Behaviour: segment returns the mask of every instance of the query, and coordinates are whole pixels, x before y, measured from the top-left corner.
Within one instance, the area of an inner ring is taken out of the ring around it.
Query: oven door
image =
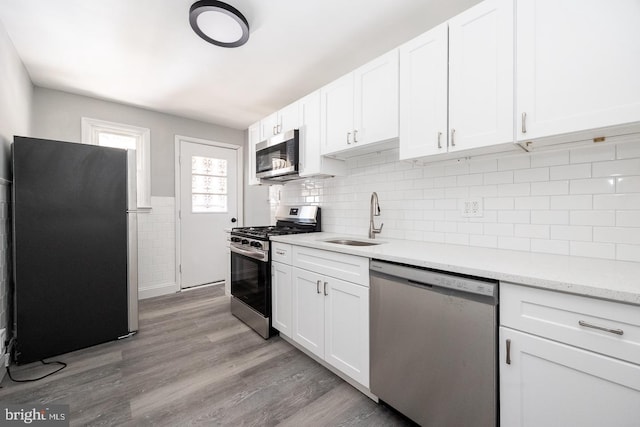
[[[299,148],[299,131],[296,129],[275,136],[256,145],[256,178],[267,179],[292,175],[297,176],[298,172]]]
[[[231,249],[231,295],[236,298],[256,311],[266,318],[270,317],[271,311],[271,285],[270,264],[267,259],[258,259],[252,256],[252,253],[243,249],[235,248],[232,244]]]

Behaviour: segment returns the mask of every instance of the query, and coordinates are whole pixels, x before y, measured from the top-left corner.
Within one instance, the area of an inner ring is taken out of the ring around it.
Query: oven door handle
[[[241,249],[235,246],[231,245],[230,246],[231,252],[237,253],[255,259],[265,262],[267,262],[268,261],[263,258],[265,258],[265,254],[261,252]]]

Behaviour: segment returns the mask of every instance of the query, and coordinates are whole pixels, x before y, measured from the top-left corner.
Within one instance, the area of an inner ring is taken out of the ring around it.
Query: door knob
[[[235,218],[231,218],[231,222],[234,223],[238,222],[236,221],[238,220],[234,217]]]

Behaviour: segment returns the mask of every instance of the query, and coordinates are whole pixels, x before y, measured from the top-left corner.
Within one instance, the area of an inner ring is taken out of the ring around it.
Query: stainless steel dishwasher
[[[497,282],[376,260],[371,260],[370,271],[371,391],[387,404],[423,426],[469,426],[480,427],[497,425]]]

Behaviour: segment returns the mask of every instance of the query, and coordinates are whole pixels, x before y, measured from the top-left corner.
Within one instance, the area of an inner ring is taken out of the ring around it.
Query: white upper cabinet
[[[336,155],[371,144],[390,140],[398,137],[398,53],[397,48],[327,85],[321,89],[321,127],[322,155]]]
[[[561,0],[555,1],[530,0],[517,2],[517,122],[516,133],[518,141],[525,142],[561,134],[568,141],[621,134],[639,131],[640,109],[640,2],[636,0],[618,0],[614,2],[603,0]],[[537,147],[535,141],[531,148]]]
[[[486,0],[451,19],[449,26],[449,151],[458,151],[506,143],[513,143],[513,112],[514,94],[513,90],[514,68],[514,0]]]
[[[299,124],[298,109],[298,103],[297,101],[262,119],[260,123],[260,142],[273,136],[283,132],[298,128]]]
[[[513,0],[487,0],[479,4],[400,47],[400,159],[407,159],[441,154],[456,158],[458,151],[481,153],[514,149],[513,91],[514,67],[514,11]]]
[[[256,144],[261,141],[261,122],[257,122],[252,125],[248,128],[248,148],[247,159],[248,157],[247,166],[247,181],[248,185],[260,185],[260,179],[256,177]]]
[[[346,175],[346,164],[344,160],[333,159],[321,156],[321,129],[320,106],[320,91],[318,90],[306,96],[298,101],[300,139],[299,154],[299,173],[301,177],[306,177],[327,175],[329,176]]]
[[[400,58],[400,110],[401,116],[399,153],[400,159],[407,159],[447,152],[447,137],[448,133],[447,118],[447,87],[448,79],[447,66],[448,44],[448,24],[444,23],[401,46],[399,50]]]

